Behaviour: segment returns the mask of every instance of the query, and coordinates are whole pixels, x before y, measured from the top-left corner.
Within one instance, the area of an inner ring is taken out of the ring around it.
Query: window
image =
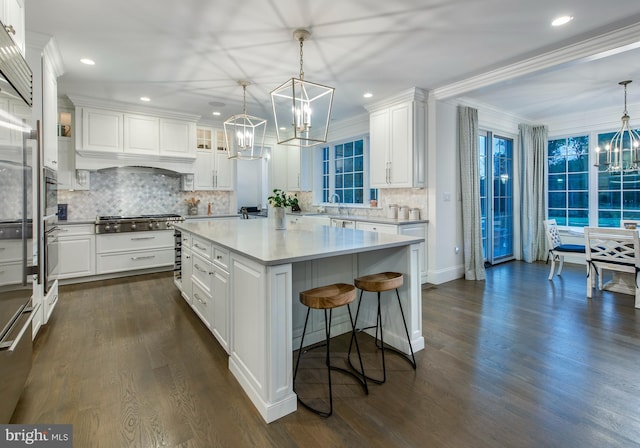
[[[598,175],[598,226],[605,227],[619,227],[621,219],[640,220],[640,174],[629,171],[615,172],[600,171]],[[598,134],[598,145],[602,147],[606,146],[614,136],[613,132],[610,133]],[[630,151],[623,152],[623,158],[629,162],[631,157]],[[601,163],[604,161],[604,153],[601,153],[602,158]],[[630,145],[624,145],[625,148]]]
[[[549,140],[548,144],[548,219],[555,219],[559,225],[576,226],[580,227],[589,226],[589,137],[586,135]]]
[[[364,204],[373,199],[377,199],[377,189],[369,189],[368,147],[365,137],[322,147],[320,151],[321,155],[321,189],[320,202],[326,203],[333,202],[338,202],[342,204]]]

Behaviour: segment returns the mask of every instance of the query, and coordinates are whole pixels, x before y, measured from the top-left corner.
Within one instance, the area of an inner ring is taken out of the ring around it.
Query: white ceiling
[[[306,27],[313,33],[304,45],[304,79],[336,87],[333,118],[338,120],[365,112],[362,106],[415,86],[438,92],[451,92],[531,120],[574,111],[586,107],[620,105],[622,98],[617,82],[628,78],[637,82],[629,87],[629,102],[640,102],[640,39],[640,1],[636,0],[281,0],[156,0],[144,1],[116,0],[26,0],[27,31],[54,36],[61,54],[65,72],[59,80],[59,93],[82,95],[139,105],[139,96],[151,97],[151,106],[199,115],[208,121],[214,109],[222,112],[221,119],[241,111],[242,89],[236,84],[241,78],[253,83],[247,88],[248,113],[271,118],[270,91],[299,72],[299,49],[291,34],[295,28]],[[513,64],[626,27],[631,26],[631,35],[616,55],[587,62],[584,57],[567,64],[571,50],[545,68],[535,67],[530,74],[507,69],[508,78],[487,76],[482,82],[465,85],[465,81]],[[550,20],[566,13],[576,18],[565,27],[551,28]],[[78,62],[84,56],[97,61],[93,67]],[[375,96],[367,100],[361,95],[371,91]]]

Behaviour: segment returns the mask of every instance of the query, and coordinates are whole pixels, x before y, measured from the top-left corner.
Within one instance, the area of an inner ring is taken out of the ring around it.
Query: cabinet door
[[[181,252],[181,289],[183,298],[190,304],[192,304],[192,282],[193,256],[191,250],[189,249],[183,244]],[[183,236],[185,235],[183,232]]]
[[[83,149],[87,151],[118,152],[123,152],[123,130],[122,126],[123,120],[123,113],[112,111],[99,109],[83,108],[82,111],[83,136],[82,137]]]
[[[124,152],[134,154],[158,154],[159,150],[159,118],[140,115],[124,114]]]
[[[388,158],[389,162],[389,183],[394,187],[412,187],[413,123],[413,115],[412,102],[390,108],[390,149]]]
[[[427,273],[428,269],[427,264],[427,256],[426,245],[427,231],[426,224],[420,223],[421,224],[399,226],[399,234],[411,236],[424,238],[425,242],[420,243],[419,256],[421,280],[422,284],[427,282]]]
[[[59,237],[59,273],[58,278],[63,279],[80,277],[84,276],[95,275],[96,271],[95,266],[95,235],[84,235],[86,236],[66,237]]]
[[[213,297],[212,296],[213,303],[212,332],[227,353],[229,353],[229,322],[230,318],[229,313],[229,274],[216,266],[213,266],[213,273],[212,283]]]
[[[229,191],[234,189],[235,179],[235,161],[232,159],[228,159],[227,151],[222,151],[216,150],[214,156],[214,186],[216,190],[222,190]]]
[[[389,171],[388,155],[389,147],[389,110],[373,112],[370,117],[370,186],[373,188],[383,188],[388,187]]]
[[[286,146],[275,146],[271,153],[271,156],[269,160],[269,169],[270,173],[269,180],[269,194],[275,189],[279,189],[284,191],[288,191],[288,151]]]
[[[397,226],[393,225],[385,224],[381,224],[369,222],[362,222],[360,221],[356,223],[356,229],[370,231],[379,233],[396,234],[398,233]]]
[[[42,130],[42,140],[44,157],[43,164],[52,169],[57,170],[58,160],[58,152],[57,123],[58,119],[57,106],[57,78],[50,64],[45,57],[43,60],[43,107]]]
[[[197,152],[196,157],[194,179],[194,190],[213,190],[214,184],[213,157],[211,153],[205,152]]]
[[[195,157],[196,149],[196,130],[195,123],[180,120],[160,119],[160,154],[171,156],[188,156]]]
[[[75,188],[75,154],[72,148],[71,138],[58,138],[58,190],[69,190]]]
[[[26,35],[24,2],[16,0],[2,0],[3,4],[1,10],[2,16],[1,20],[7,29],[9,35],[20,50],[24,57],[25,51],[25,37]]]

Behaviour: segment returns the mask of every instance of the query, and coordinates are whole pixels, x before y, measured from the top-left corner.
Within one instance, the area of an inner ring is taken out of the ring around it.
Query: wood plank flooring
[[[276,422],[266,425],[227,368],[227,355],[179,295],[170,275],[159,274],[61,287],[61,299],[49,324],[43,328],[35,343],[33,369],[11,423],[73,423],[75,447],[551,447],[640,447],[640,310],[635,310],[633,296],[596,291],[592,300],[586,299],[584,267],[567,265],[562,277],[547,281],[548,265],[513,262],[488,269],[486,282],[455,281],[423,289],[423,329],[427,349],[417,353],[418,371],[398,356],[387,355],[387,384],[371,385],[368,397],[348,376],[334,374],[334,415],[326,420],[302,408]],[[302,359],[300,389],[308,398],[323,397],[325,376],[322,370],[322,349]],[[371,374],[379,373],[371,366],[379,357],[368,344],[363,350]],[[349,341],[339,336],[331,350],[343,350]]]

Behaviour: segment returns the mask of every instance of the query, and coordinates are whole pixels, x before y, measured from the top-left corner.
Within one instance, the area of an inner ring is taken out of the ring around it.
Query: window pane
[[[353,180],[355,188],[356,187],[362,187],[364,186],[363,181],[363,177],[364,177],[362,173],[356,173],[358,174],[354,174],[354,180]]]
[[[552,209],[550,208],[548,213],[549,219],[556,219],[558,225],[567,225],[567,216],[566,218],[567,213],[565,209]]]
[[[341,158],[344,156],[344,152],[343,145],[336,145],[335,148],[335,158]]]
[[[343,184],[344,188],[351,188],[354,186],[353,183],[353,174],[345,174],[344,176],[344,180]]]
[[[633,191],[627,192],[626,190],[623,194],[623,207],[625,211],[630,210],[635,211],[640,210],[640,191]]]
[[[343,171],[346,173],[350,173],[354,171],[354,169],[353,158],[345,158],[344,161],[344,167]]]
[[[364,164],[364,160],[363,156],[358,156],[354,158],[354,171],[363,171]]]
[[[598,204],[600,210],[605,209],[620,209],[621,201],[621,196],[619,192],[600,192],[598,195]]]
[[[568,225],[571,226],[584,227],[589,225],[588,214],[588,209],[579,209],[575,210],[569,210]]]
[[[568,204],[570,209],[575,209],[588,208],[588,191],[582,192],[568,192]],[[568,211],[571,212],[571,210]]]
[[[568,190],[588,190],[588,173],[584,173],[576,174],[568,174]]]
[[[619,227],[620,223],[620,217],[621,213],[617,211],[599,211],[598,216],[598,227]]]
[[[556,175],[549,175],[548,182],[548,188],[550,191],[561,190],[566,190],[567,186],[566,175],[564,174],[560,174]]]
[[[354,142],[354,155],[363,155],[364,153],[364,144],[363,146],[364,141],[361,139]]]
[[[343,202],[346,203],[353,203],[353,198],[354,200],[353,194],[353,190],[349,189],[345,189],[344,192],[344,198]]]
[[[342,188],[343,186],[343,175],[336,175],[335,178],[335,189],[337,190]]]
[[[352,157],[353,155],[353,142],[349,142],[351,143],[346,143],[344,146],[344,157]]]
[[[567,205],[566,200],[566,192],[550,192],[548,195],[549,208],[566,208]]]
[[[363,190],[361,189],[356,189],[355,192],[354,203],[364,203],[363,192]]]

